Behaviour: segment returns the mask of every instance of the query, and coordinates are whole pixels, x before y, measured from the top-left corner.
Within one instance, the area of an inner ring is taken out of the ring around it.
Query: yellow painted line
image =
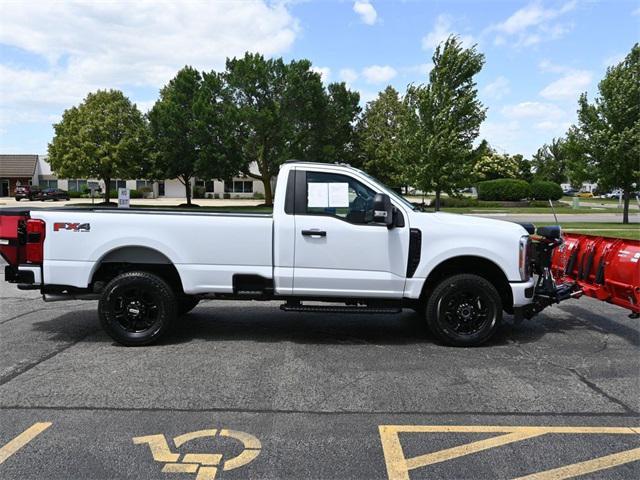
[[[0,449],[0,465],[6,461],[10,457],[36,437],[38,435],[50,427],[53,423],[49,422],[38,422],[33,425],[3,446]]]
[[[222,454],[189,453],[185,454],[181,461],[187,463],[195,463],[203,465],[211,465],[215,466],[219,464],[222,458]]]
[[[161,471],[164,473],[196,473],[200,465],[199,464],[179,463],[166,463]]]
[[[548,434],[564,434],[639,435],[640,427],[578,427],[556,426],[479,426],[457,425],[379,425],[379,432],[389,480],[410,480],[409,471],[418,468],[450,460],[489,449]],[[410,458],[405,457],[398,433],[503,433],[501,435]],[[638,460],[636,449],[585,462],[548,471],[549,476],[536,477],[532,476],[523,478],[532,479],[551,480],[569,478],[583,473],[570,473],[575,471],[587,473]]]
[[[147,443],[151,451],[153,459],[158,462],[174,462],[178,461],[180,455],[176,453],[171,452],[165,437],[162,433],[161,434],[153,435],[132,438],[134,444],[142,444]]]
[[[588,474],[628,463],[640,460],[640,448],[630,450],[605,456],[594,459],[541,472],[536,473],[516,479],[517,480],[562,480]]]
[[[201,467],[198,472],[196,479],[197,480],[214,480],[217,472],[217,468],[215,467]]]

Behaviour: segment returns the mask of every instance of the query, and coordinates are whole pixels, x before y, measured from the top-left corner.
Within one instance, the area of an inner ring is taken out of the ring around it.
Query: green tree
[[[532,162],[524,157],[522,154],[516,154],[512,156],[517,165],[517,171],[516,178],[526,181],[530,183],[533,181]]]
[[[568,159],[566,141],[561,138],[553,138],[550,144],[544,144],[533,156],[532,161],[532,165],[535,171],[534,176],[536,180],[550,181],[560,184],[567,181]]]
[[[81,104],[65,111],[60,122],[54,125],[54,138],[48,146],[49,161],[53,170],[60,176],[75,178],[97,178],[105,183],[105,202],[110,202],[110,180],[118,178],[142,178],[149,166],[147,160],[149,140],[148,127],[143,116],[136,106],[119,90],[98,90],[97,92],[88,94]]]
[[[344,82],[330,84],[327,89],[326,123],[322,160],[331,163],[337,162],[355,164],[357,151],[355,121],[362,110],[359,104],[360,100],[360,94],[347,88]]]
[[[441,192],[454,194],[457,189],[469,186],[470,172],[475,155],[473,145],[486,112],[479,99],[474,76],[480,72],[484,63],[484,55],[478,52],[475,45],[468,49],[463,48],[459,38],[452,36],[437,47],[432,58],[434,67],[430,72],[428,85],[409,86],[405,99],[408,112],[403,123],[404,137],[408,152],[412,154],[410,174],[417,186],[424,191],[435,191],[435,208],[439,211]]]
[[[588,164],[597,177],[599,189],[622,189],[624,204],[623,223],[629,223],[629,205],[631,193],[640,181],[640,47],[637,42],[623,61],[617,65],[608,68],[604,78],[598,85],[599,95],[591,105],[584,92],[579,99],[578,120],[577,128],[573,130],[573,137],[580,145]]]
[[[277,175],[280,166],[284,161],[292,158],[314,160],[323,158],[324,143],[327,133],[326,117],[327,98],[319,75],[311,70],[311,63],[307,60],[293,61],[287,64],[281,59],[265,59],[262,55],[246,53],[244,57],[227,60],[224,76],[238,110],[240,130],[237,140],[245,162],[244,173],[263,182],[265,193],[265,203],[272,206],[273,198],[271,181]],[[251,172],[249,168],[252,162],[256,163],[259,173]]]
[[[376,99],[367,103],[365,110],[357,125],[359,151],[360,155],[356,163],[357,166],[394,188],[398,188],[407,184],[406,166],[402,140],[402,119],[405,113],[405,107],[397,91],[389,85],[385,90],[379,93]]]

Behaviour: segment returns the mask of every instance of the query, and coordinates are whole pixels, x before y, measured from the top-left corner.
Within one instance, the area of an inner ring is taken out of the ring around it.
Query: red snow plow
[[[636,240],[602,237],[569,233],[565,233],[563,244],[553,251],[551,272],[556,281],[561,283],[572,282],[579,288],[582,294],[626,308],[632,311],[632,316],[638,317],[640,313],[640,241]]]
[[[584,295],[629,309],[631,318],[640,318],[640,241],[569,233],[562,233],[559,226],[538,227],[532,240],[530,256],[532,270],[538,277],[535,289],[533,303],[516,312],[516,319],[530,318],[550,305],[571,298],[577,298]]]

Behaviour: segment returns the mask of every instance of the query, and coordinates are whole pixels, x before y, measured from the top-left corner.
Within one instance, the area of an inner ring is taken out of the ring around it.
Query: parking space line
[[[594,459],[565,466],[521,477],[515,480],[561,480],[587,474],[640,460],[640,448],[634,449],[605,456]]]
[[[410,480],[409,471],[415,469],[450,460],[489,449],[548,434],[589,434],[612,435],[638,435],[639,431],[638,427],[577,427],[555,426],[487,426],[453,425],[379,425],[379,432],[389,480]],[[405,457],[399,436],[400,433],[503,433],[501,435],[409,458]],[[640,459],[640,449],[634,449],[530,475],[522,478],[529,480],[559,480],[600,470],[635,461]]]
[[[4,463],[6,460],[31,441],[38,435],[44,431],[53,424],[50,422],[39,422],[34,424],[6,444],[0,448],[0,465]]]

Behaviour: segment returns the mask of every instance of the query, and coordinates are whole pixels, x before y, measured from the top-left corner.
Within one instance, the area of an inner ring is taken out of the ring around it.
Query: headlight
[[[519,245],[519,271],[521,280],[525,281],[529,279],[531,275],[529,257],[531,246],[531,239],[529,235],[525,235],[520,238]]]

